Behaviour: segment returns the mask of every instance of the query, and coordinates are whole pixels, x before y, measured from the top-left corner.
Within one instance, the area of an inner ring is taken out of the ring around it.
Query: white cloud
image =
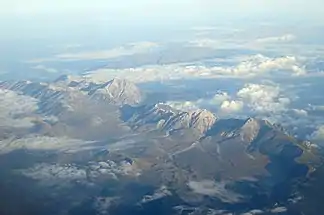
[[[259,50],[262,52],[268,49],[271,47],[278,51],[282,51],[283,47],[278,48],[278,45],[292,45],[296,46],[297,44],[293,43],[297,37],[292,34],[286,34],[278,36],[266,36],[256,37],[255,34],[250,35],[248,32],[249,30],[243,28],[241,29],[237,29],[233,26],[232,28],[220,28],[216,31],[217,27],[216,29],[197,30],[195,34],[197,38],[187,42],[186,46],[192,47],[196,47],[210,49],[215,49],[215,51],[222,49],[252,50],[256,51]],[[213,30],[213,34],[217,32],[217,36],[212,36],[211,33]],[[239,35],[241,36],[234,36]],[[273,30],[276,31],[276,29]]]
[[[235,100],[229,101],[228,100],[224,101],[221,105],[220,110],[221,108],[221,111],[232,113],[234,112],[238,112],[242,110],[243,109],[244,103],[241,101],[233,101]]]
[[[39,70],[49,73],[56,73],[59,71],[56,69],[47,67],[43,65],[35,65],[37,66],[33,66],[32,69]]]
[[[278,85],[272,84],[245,84],[236,94],[231,96],[225,92],[220,92],[216,94],[211,98],[201,99],[194,101],[176,101],[168,102],[166,103],[177,109],[184,110],[189,110],[201,108],[205,108],[212,109],[216,111],[218,115],[227,116],[238,113],[247,115],[252,114],[266,115],[271,114],[278,113],[282,113],[287,111],[291,102],[289,98],[285,97],[282,91]],[[298,114],[300,116],[305,115],[308,113],[304,110],[294,109],[294,114]]]
[[[203,38],[201,39],[200,39],[189,41],[189,46],[205,48],[214,48],[216,49],[222,47],[224,44],[224,42],[220,40],[218,40],[207,38]]]
[[[237,92],[237,97],[241,99],[251,110],[260,113],[271,113],[276,112],[285,111],[287,107],[290,103],[290,99],[283,96],[279,87],[279,86],[266,85],[254,84],[247,84]]]
[[[184,63],[164,65],[154,65],[135,68],[121,69],[110,69],[104,68],[88,72],[84,76],[98,81],[105,81],[114,77],[125,78],[139,83],[142,82],[157,81],[174,80],[186,78],[252,78],[260,76],[271,76],[272,72],[277,72],[276,75],[294,75],[294,76],[307,74],[305,70],[297,58],[289,56],[284,57],[272,58],[266,57],[262,55],[254,55],[238,59],[237,65],[229,66],[214,66],[210,67],[199,65],[188,65]]]
[[[283,213],[287,212],[287,208],[285,207],[278,207],[273,209],[272,208],[271,213]]]
[[[240,40],[238,40],[230,38],[225,38],[221,35],[220,34],[218,38],[213,38],[205,37],[212,31],[197,31],[195,35],[196,39],[191,40],[185,43],[184,45],[188,47],[192,47],[205,48],[209,50],[211,49],[215,49],[215,51],[222,49],[245,49],[247,48],[244,43]],[[241,30],[240,29],[230,28],[227,29],[219,28],[219,32],[225,33],[226,31],[228,34],[233,33],[237,33]]]
[[[186,111],[196,110],[202,108],[206,108],[220,106],[226,101],[231,98],[226,92],[218,92],[211,98],[197,99],[199,100],[193,101],[169,101],[165,103],[168,105],[169,105],[175,109]]]
[[[160,199],[166,196],[171,196],[172,194],[168,189],[166,186],[162,186],[151,195],[145,195],[141,201],[141,203],[146,203],[152,201],[156,201],[154,200]]]
[[[216,182],[208,180],[203,180],[205,181],[189,181],[188,185],[193,191],[193,192],[204,195],[213,196],[217,197],[223,201],[223,202],[227,202],[229,203],[234,202],[238,202],[241,200],[242,196],[230,190],[226,189],[226,183],[224,182]]]
[[[199,109],[198,105],[197,107],[197,102],[193,101],[170,101],[166,102],[166,105],[168,105],[175,109],[185,111],[190,111]]]
[[[213,98],[210,100],[209,101],[210,104],[214,104],[218,105],[229,99],[230,99],[230,97],[227,92],[220,92],[216,94],[215,94]]]
[[[256,209],[255,209],[253,210],[252,210],[248,212],[240,214],[241,215],[251,215],[264,214],[264,211]]]
[[[21,170],[20,173],[26,176],[37,180],[50,181],[55,181],[59,183],[63,181],[86,180],[87,178],[87,174],[86,170],[77,167],[69,164],[65,165],[53,164],[40,163],[42,164],[38,164],[31,168],[25,170]]]
[[[21,128],[25,128],[32,127],[36,121],[45,120],[54,122],[58,120],[57,117],[51,115],[43,116],[36,113],[39,108],[38,104],[39,100],[32,97],[20,94],[14,91],[8,90],[0,89],[0,126],[9,127]]]
[[[141,42],[126,44],[126,45],[107,50],[87,51],[87,52],[65,53],[59,54],[53,57],[54,58],[33,59],[28,61],[30,63],[38,63],[50,61],[68,61],[91,60],[102,60],[124,56],[132,55],[142,53],[154,51],[155,49],[159,47],[160,46],[156,43],[144,41],[145,42]]]
[[[88,172],[88,176],[92,178],[96,178],[102,176],[102,175],[107,176],[111,178],[116,179],[121,175],[129,175],[136,176],[140,175],[140,170],[134,165],[133,165],[127,161],[115,162],[111,160],[105,160],[107,161],[95,162],[90,162],[89,165]]]
[[[296,38],[296,36],[292,34],[284,34],[286,35],[278,36],[269,37],[261,38],[258,39],[254,42],[261,43],[284,43],[294,41]]]
[[[19,127],[28,127],[33,126],[33,122],[35,118],[33,114],[38,108],[38,103],[37,105],[38,100],[31,97],[26,96],[18,94],[16,92],[8,90],[4,90],[0,89],[0,126]]]
[[[288,56],[275,58],[271,58],[258,54],[259,55],[252,56],[248,58],[244,61],[240,63],[235,67],[231,69],[231,73],[235,75],[247,75],[245,76],[253,75],[251,76],[259,75],[276,71],[283,71],[292,73],[294,75],[302,75],[306,73],[306,71],[300,66],[297,58],[292,56]]]
[[[132,176],[137,176],[140,174],[140,170],[131,164],[125,161],[122,161],[117,163],[111,160],[105,160],[107,161],[94,162],[90,162],[82,166],[77,165],[73,164],[55,164],[39,163],[28,169],[18,170],[19,173],[31,178],[38,180],[44,184],[49,185],[53,184],[57,184],[61,186],[67,183],[72,182],[76,180],[86,182],[90,182],[89,179],[95,179],[101,177],[117,180],[119,176],[125,175]]]
[[[300,109],[292,109],[293,112],[299,117],[308,117],[308,112],[306,110]]]
[[[316,111],[324,111],[324,105],[313,105],[309,104],[308,107],[309,110]]]
[[[310,137],[310,139],[322,141],[324,140],[324,125],[322,125],[318,127],[316,131],[314,131]]]
[[[76,139],[72,139],[67,137],[57,137],[37,136],[32,136],[19,139],[6,139],[0,141],[0,154],[3,154],[11,152],[15,150],[21,149],[36,150],[53,150],[72,153],[75,152],[89,149],[93,149],[96,147],[91,145],[92,141],[85,141]],[[100,146],[96,146],[97,148]]]

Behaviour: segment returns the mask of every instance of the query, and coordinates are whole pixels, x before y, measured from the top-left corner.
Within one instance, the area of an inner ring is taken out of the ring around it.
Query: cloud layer
[[[222,182],[217,182],[206,180],[204,181],[189,181],[188,186],[196,193],[209,196],[213,196],[217,197],[223,201],[224,202],[232,203],[234,202],[238,202],[241,200],[242,196],[230,190],[226,189],[226,183]]]
[[[201,99],[194,101],[169,101],[165,103],[168,105],[169,105],[174,108],[180,110],[190,111],[191,110],[196,110],[202,107],[206,107],[206,108],[214,106],[221,106],[225,101],[225,103],[229,101],[226,101],[231,98],[229,94],[228,93],[219,91],[219,92],[215,94],[212,98],[206,99]],[[225,106],[227,105],[225,104],[223,105]]]
[[[94,149],[95,147],[91,145],[92,141],[86,141],[64,137],[57,137],[37,136],[30,136],[25,138],[15,139],[10,139],[0,140],[0,154],[10,153],[15,150],[21,149],[25,149],[33,151],[33,150],[38,151],[48,150],[49,151],[55,151],[66,152],[70,153],[85,150]]]
[[[86,77],[91,78],[98,81],[102,81],[116,77],[125,78],[137,82],[161,81],[188,78],[252,78],[261,76],[269,76],[273,73],[279,73],[283,76],[287,76],[291,75],[298,76],[307,74],[305,70],[297,58],[291,56],[272,58],[260,54],[258,55],[249,56],[238,60],[237,64],[232,66],[208,66],[200,65],[172,64],[161,66],[157,65],[125,69],[106,69],[104,68],[87,72]]]
[[[131,165],[130,163],[124,162],[117,163],[108,159],[107,161],[95,162],[91,162],[83,166],[72,164],[54,164],[40,163],[30,168],[22,170],[19,170],[19,173],[31,178],[38,180],[42,183],[46,185],[56,184],[61,186],[71,182],[80,181],[86,183],[90,183],[89,179],[94,180],[98,178],[112,179],[117,180],[119,176],[127,175],[131,176],[135,176],[139,174],[139,170]]]
[[[269,37],[261,38],[258,39],[254,42],[261,43],[285,43],[294,41],[296,38],[296,36],[292,34],[284,34],[286,35],[278,36]]]
[[[178,101],[170,101],[166,103],[177,109],[185,109],[212,108],[213,110],[217,110],[218,114],[223,115],[233,114],[238,113],[250,114],[254,115],[256,114],[260,115],[265,115],[283,112],[288,110],[291,100],[285,96],[279,86],[274,84],[245,84],[242,88],[237,91],[234,95],[230,95],[226,92],[220,92],[216,94],[211,98],[207,99],[201,99],[194,101],[188,101],[182,102]],[[301,115],[305,115],[305,111],[296,109],[294,113]]]
[[[38,108],[38,100],[31,97],[26,96],[18,94],[15,92],[8,90],[4,90],[0,89],[0,126],[15,127],[28,127],[33,126],[33,122],[35,118],[34,119],[33,114]]]
[[[56,61],[73,61],[96,60],[106,60],[119,57],[132,55],[150,52],[155,50],[160,46],[156,43],[145,41],[143,42],[129,43],[129,44],[111,49],[105,50],[90,51],[71,53],[62,53],[57,55],[52,58],[46,58],[34,59],[27,61],[30,63],[38,63]],[[43,66],[36,66],[35,69],[44,69]]]

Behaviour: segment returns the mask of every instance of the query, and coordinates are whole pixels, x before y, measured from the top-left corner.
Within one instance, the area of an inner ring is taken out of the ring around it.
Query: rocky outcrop
[[[190,112],[176,110],[169,106],[164,104],[155,104],[157,105],[144,106],[136,108],[130,107],[122,109],[125,116],[125,120],[133,126],[137,126],[152,125],[152,126],[167,132],[171,132],[188,129],[192,129],[200,135],[203,135],[212,127],[216,120],[216,116],[212,113],[210,111],[204,110],[188,111]]]
[[[106,100],[112,103],[119,105],[126,105],[124,104],[133,105],[138,105],[143,100],[143,96],[140,90],[136,85],[131,82],[127,81],[123,79],[114,79],[106,83],[99,85],[95,88],[89,91],[89,96],[90,96],[95,99],[104,100]]]
[[[258,135],[262,125],[261,124],[259,120],[252,118],[250,118],[246,120],[244,124],[240,129],[240,135],[242,138],[242,140],[250,143],[255,140]]]
[[[169,131],[178,130],[189,128],[191,128],[197,131],[201,134],[205,134],[212,126],[215,122],[216,120],[216,116],[212,113],[211,112],[204,109],[203,110],[199,109],[199,110],[187,112],[181,112],[178,114],[172,117],[162,125],[163,128],[169,130]]]
[[[1,82],[0,85],[1,88],[20,92],[27,95],[37,98],[41,99],[51,99],[55,98],[60,99],[62,96],[62,94],[68,94],[71,98],[75,95],[82,94],[90,98],[100,102],[106,102],[110,104],[118,105],[118,106],[127,104],[130,105],[136,105],[142,102],[143,98],[143,94],[137,86],[131,82],[121,79],[114,79],[105,83],[97,83],[78,76],[69,76],[65,75],[60,77],[53,82],[49,83],[32,82],[28,81],[10,82]]]

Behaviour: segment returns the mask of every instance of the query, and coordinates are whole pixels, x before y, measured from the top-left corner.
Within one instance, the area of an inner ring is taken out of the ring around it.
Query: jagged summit
[[[143,96],[139,88],[133,83],[124,79],[120,79],[116,78],[112,80],[100,85],[96,88],[90,91],[89,94],[91,97],[99,99],[108,100],[118,105],[125,105],[123,104],[135,105],[139,104],[143,100]]]
[[[201,134],[203,134],[209,130],[215,122],[216,120],[216,116],[212,113],[211,112],[206,110],[207,109],[198,109],[200,110],[186,112],[182,112],[168,120],[165,124],[164,127],[168,129],[169,130],[176,130],[186,128],[191,128],[198,131]]]
[[[263,123],[259,120],[254,118],[248,118],[244,123],[244,124],[240,129],[240,134],[243,140],[248,142],[252,142],[257,136],[258,135]]]
[[[131,105],[135,105],[139,104],[142,100],[143,96],[139,88],[133,83],[127,80],[118,78],[113,79],[108,81],[104,83],[98,83],[91,79],[79,76],[63,75],[54,81],[54,85],[57,85],[61,87],[68,87],[68,88],[85,92],[92,98],[97,100],[104,101],[118,105],[123,105],[127,104]]]
[[[110,80],[105,83],[97,83],[89,79],[79,76],[66,75],[62,75],[52,82],[45,83],[26,81],[10,82],[6,82],[0,83],[1,88],[10,90],[19,91],[24,94],[37,97],[42,96],[49,98],[52,93],[54,97],[62,93],[68,94],[72,96],[78,94],[83,94],[88,98],[100,102],[105,102],[119,106],[127,104],[130,105],[137,105],[142,102],[144,96],[139,88],[133,83],[129,81],[122,79],[117,78]]]
[[[137,126],[141,126],[149,124],[165,131],[169,132],[190,129],[192,129],[200,135],[204,135],[204,133],[212,127],[216,120],[216,116],[209,111],[204,109],[200,109],[195,111],[182,111],[173,109],[171,106],[165,104],[148,105],[137,108],[131,108],[124,111],[128,113],[128,122]]]

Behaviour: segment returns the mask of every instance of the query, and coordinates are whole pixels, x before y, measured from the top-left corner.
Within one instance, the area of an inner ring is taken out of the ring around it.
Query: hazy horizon
[[[11,20],[30,19],[36,22],[42,21],[37,19],[41,18],[54,21],[57,20],[69,19],[76,21],[98,20],[102,19],[106,20],[117,21],[123,24],[135,24],[132,22],[157,23],[192,22],[193,23],[202,22],[211,23],[213,18],[221,18],[230,20],[243,17],[258,18],[279,18],[283,21],[293,19],[323,21],[323,14],[324,2],[320,0],[312,0],[308,1],[302,0],[288,0],[284,1],[274,0],[266,0],[262,1],[252,0],[241,1],[235,0],[222,1],[218,0],[213,1],[209,0],[180,0],[176,1],[166,0],[163,1],[159,0],[154,1],[142,0],[132,2],[124,0],[116,1],[93,0],[93,1],[86,0],[80,1],[73,0],[67,1],[59,0],[55,1],[51,0],[33,0],[31,1],[19,0],[0,2],[0,17]]]

